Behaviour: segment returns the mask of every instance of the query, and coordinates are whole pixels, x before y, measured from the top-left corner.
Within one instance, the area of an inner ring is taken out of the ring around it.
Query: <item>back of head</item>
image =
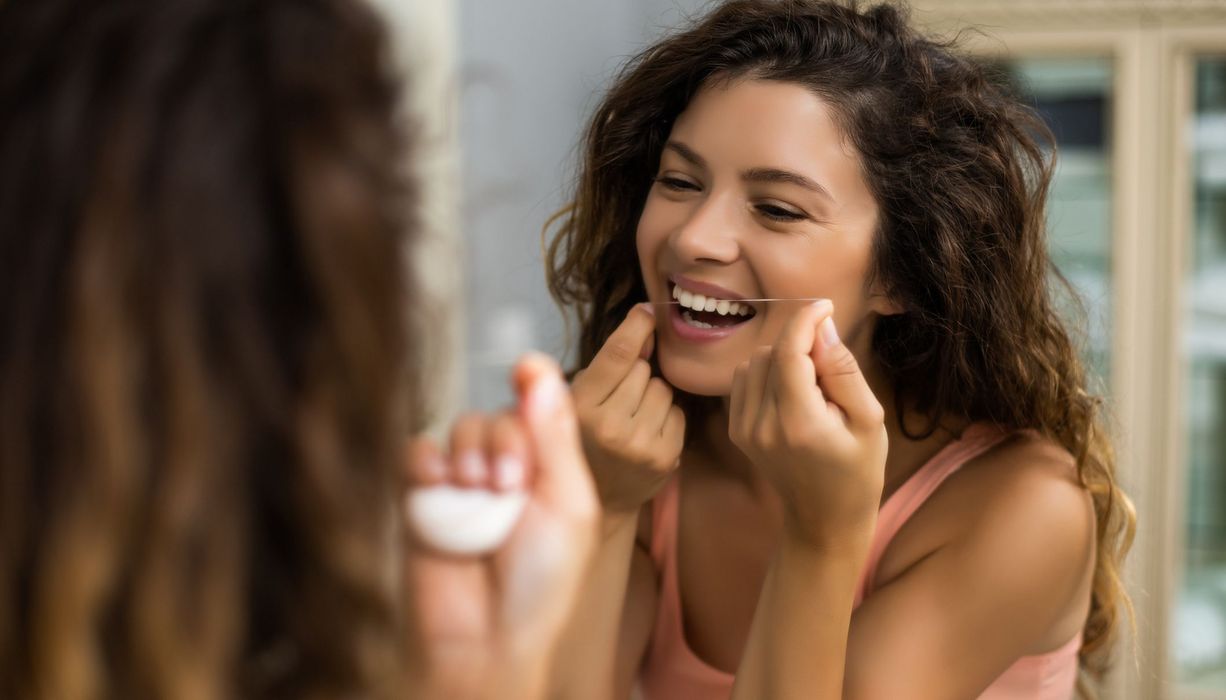
[[[366,8],[348,0],[9,0],[0,4],[0,587],[0,696],[8,698],[204,698],[372,695],[396,661],[386,537],[395,475],[392,453],[406,356],[401,317],[404,191],[397,174],[400,150],[393,124],[395,91],[385,72],[381,26]]]

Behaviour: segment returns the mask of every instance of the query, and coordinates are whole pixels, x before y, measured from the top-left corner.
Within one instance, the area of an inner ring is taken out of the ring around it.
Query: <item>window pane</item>
[[[1049,249],[1056,267],[1072,285],[1078,300],[1062,292],[1059,284],[1054,285],[1061,308],[1084,353],[1094,378],[1090,388],[1105,393],[1110,369],[1111,321],[1111,154],[1112,64],[1109,58],[1041,58],[1019,57],[998,65],[1016,91],[1037,110],[1055,135],[1059,154],[1048,203]]]
[[[1186,399],[1186,484],[1185,563],[1174,621],[1173,658],[1178,679],[1186,685],[1226,689],[1226,57],[1198,60],[1195,70],[1195,105],[1190,127],[1193,209],[1194,215],[1186,263],[1184,349],[1187,354]]]

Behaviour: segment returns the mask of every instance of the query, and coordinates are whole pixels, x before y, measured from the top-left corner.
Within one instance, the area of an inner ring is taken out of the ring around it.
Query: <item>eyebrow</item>
[[[794,172],[775,168],[754,168],[742,173],[743,179],[749,182],[778,183],[795,185],[811,191],[833,201],[833,197],[827,189],[812,179]],[[690,163],[700,168],[708,169],[707,162],[691,148],[682,143],[670,140],[666,145],[666,149],[671,150]]]
[[[814,192],[827,198],[833,200],[827,189],[808,177],[789,171],[772,168],[754,168],[744,173],[743,177],[746,181],[753,182],[780,183],[796,185]]]
[[[702,168],[707,168],[707,164],[705,160],[689,147],[682,143],[671,140],[666,143],[666,149],[673,151],[687,161],[696,166]]]

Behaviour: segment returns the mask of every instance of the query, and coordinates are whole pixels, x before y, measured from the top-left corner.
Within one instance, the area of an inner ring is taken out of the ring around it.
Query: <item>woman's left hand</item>
[[[874,526],[882,490],[887,443],[883,409],[869,387],[852,353],[840,340],[834,326],[832,303],[824,300],[802,308],[788,323],[774,346],[759,348],[750,360],[737,367],[730,397],[729,437],[773,483],[785,505],[785,531],[793,540],[826,548],[866,548]]]

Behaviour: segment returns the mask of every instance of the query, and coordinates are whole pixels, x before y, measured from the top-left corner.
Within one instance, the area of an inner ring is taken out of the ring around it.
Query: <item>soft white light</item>
[[[496,492],[480,488],[460,488],[449,484],[411,490],[406,499],[407,517],[412,528],[425,543],[440,551],[463,556],[478,556],[493,552],[501,546],[519,519],[527,500],[527,494],[522,491]]]

